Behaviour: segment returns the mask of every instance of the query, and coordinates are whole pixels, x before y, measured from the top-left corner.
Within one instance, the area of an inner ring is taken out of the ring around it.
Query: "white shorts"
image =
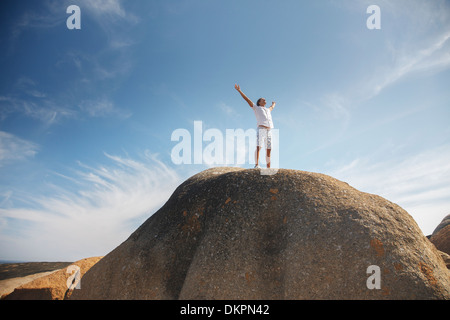
[[[267,128],[257,127],[257,146],[259,147],[263,147],[265,141],[266,149],[271,149],[272,138],[272,134],[270,129]]]

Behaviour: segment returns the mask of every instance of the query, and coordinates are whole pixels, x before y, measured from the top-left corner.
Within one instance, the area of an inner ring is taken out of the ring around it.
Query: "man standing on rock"
[[[256,153],[255,157],[256,159],[256,163],[255,168],[259,168],[259,153],[260,149],[263,145],[263,141],[265,142],[266,150],[266,158],[267,168],[270,168],[270,158],[271,152],[272,136],[271,129],[274,128],[272,119],[271,112],[274,108],[276,103],[272,101],[272,105],[268,108],[265,108],[266,100],[263,98],[258,99],[256,105],[242,92],[239,85],[235,84],[235,88],[240,94],[244,98],[253,110],[255,114],[257,122],[257,140]]]

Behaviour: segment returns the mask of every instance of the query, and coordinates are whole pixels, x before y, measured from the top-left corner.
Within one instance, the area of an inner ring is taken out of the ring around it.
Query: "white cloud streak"
[[[31,118],[37,119],[46,125],[50,125],[64,118],[73,118],[77,113],[77,111],[68,106],[63,106],[55,101],[54,99],[46,97],[45,98],[27,97],[17,97],[13,95],[8,95],[4,96],[0,96],[0,107],[1,105],[0,117],[2,120],[7,118],[10,114],[19,113]]]
[[[413,77],[422,77],[441,72],[450,68],[450,2],[441,0],[433,1],[421,1],[401,0],[395,1],[381,0],[376,3],[381,7],[382,17],[382,30],[370,31],[374,35],[382,35],[383,41],[379,43],[380,47],[374,51],[374,55],[367,58],[367,68],[350,81],[351,85],[340,91],[328,92],[319,97],[317,102],[307,104],[311,105],[321,121],[328,121],[330,127],[335,128],[335,133],[309,153],[313,153],[335,145],[346,132],[355,110],[365,106],[367,102],[376,98],[388,88]],[[339,1],[334,4],[352,12],[366,12],[361,10],[374,3],[369,0],[356,1]],[[362,25],[359,35],[370,38],[364,31],[365,25]],[[426,102],[433,101],[431,96]],[[337,122],[340,126],[336,127]]]
[[[374,78],[368,82],[371,93],[367,96],[369,99],[379,94],[384,89],[394,84],[407,76],[416,74],[417,73],[440,72],[450,67],[450,29],[434,39],[434,41],[425,46],[412,48],[408,50],[408,53],[400,52],[404,50],[395,50],[396,62],[392,65],[386,66],[379,70]]]
[[[131,113],[126,113],[115,106],[115,104],[110,100],[106,98],[95,100],[89,100],[81,102],[79,107],[82,113],[87,115],[91,117],[100,117],[115,116],[122,119],[130,118]]]
[[[428,1],[419,1],[403,0],[395,1],[381,0],[376,3],[381,7],[382,17],[382,28],[378,32],[383,35],[385,42],[385,48],[379,48],[380,52],[386,51],[390,53],[387,60],[381,62],[377,59],[372,71],[367,70],[372,76],[365,80],[360,79],[357,92],[361,93],[360,99],[365,101],[377,96],[385,89],[408,77],[415,75],[425,75],[431,72],[440,72],[450,68],[450,3],[444,0]],[[355,10],[352,1],[347,3],[353,5],[349,10]],[[365,0],[361,3],[372,3]]]
[[[132,26],[138,23],[140,20],[137,16],[125,10],[121,0],[98,0],[94,1],[90,0],[78,0],[78,5],[89,14],[102,29],[109,39],[109,44],[111,49],[119,49],[127,47],[135,43],[129,38],[129,34],[124,35],[122,31],[128,26]]]
[[[14,91],[9,94],[4,96],[0,96],[0,119],[4,120],[12,114],[18,113],[37,120],[48,126],[59,122],[64,119],[78,119],[88,117],[94,118],[111,117],[122,119],[128,119],[132,114],[124,109],[120,108],[110,99],[105,95],[100,98],[83,99],[77,102],[69,93],[65,94],[53,95],[48,94],[40,90],[38,83],[29,78],[23,77],[19,79],[14,87]]]
[[[0,130],[0,167],[5,165],[14,161],[20,161],[25,159],[34,157],[37,153],[39,149],[38,145],[29,141],[24,140],[12,134]]]
[[[66,260],[70,261],[94,255],[105,255],[128,237],[138,226],[164,203],[179,184],[180,179],[176,172],[157,159],[154,155],[146,152],[140,161],[125,157],[114,156],[106,154],[106,158],[112,164],[93,167],[80,163],[73,177],[59,175],[64,183],[52,186],[52,196],[27,195],[27,199],[18,200],[30,203],[29,207],[0,208],[0,241],[2,245],[0,249],[0,257],[23,260]],[[13,195],[7,193],[8,201],[3,201],[4,204],[14,202]],[[19,251],[22,256],[15,256]]]

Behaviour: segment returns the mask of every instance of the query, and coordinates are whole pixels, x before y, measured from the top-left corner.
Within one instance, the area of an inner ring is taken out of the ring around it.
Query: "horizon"
[[[230,130],[238,132],[257,129],[253,111],[234,88],[236,83],[255,104],[258,97],[277,102],[272,117],[277,133],[277,167],[327,174],[361,191],[378,195],[403,207],[414,219],[426,237],[450,212],[450,80],[450,2],[443,0],[356,1],[236,0],[178,0],[174,1],[74,0],[53,1],[7,0],[0,4],[1,77],[0,96],[0,258],[4,260],[33,261],[76,261],[87,257],[104,256],[120,244],[165,203],[176,187],[192,175],[210,167],[227,165],[252,168],[253,145],[233,145],[233,155],[226,147]],[[172,156],[179,141],[171,138],[177,132],[189,133],[191,162],[178,164]],[[202,135],[196,136],[196,126],[201,121]],[[378,6],[381,15],[374,13],[372,5]],[[78,15],[69,6],[77,6],[80,10]]]

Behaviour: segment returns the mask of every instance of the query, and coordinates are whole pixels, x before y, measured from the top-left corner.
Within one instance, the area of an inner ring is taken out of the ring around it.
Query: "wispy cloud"
[[[70,5],[79,5],[81,12],[82,30],[84,25],[82,22],[88,19],[98,24],[99,28],[95,28],[95,32],[99,31],[107,38],[107,46],[99,53],[103,57],[96,57],[90,56],[89,59],[96,58],[95,62],[98,66],[93,66],[100,72],[104,72],[106,77],[115,68],[107,67],[99,67],[105,55],[112,52],[120,53],[136,43],[130,35],[129,28],[135,26],[140,20],[137,16],[132,13],[125,10],[120,0],[98,0],[94,1],[88,0],[48,0],[43,2],[37,10],[29,10],[25,9],[21,16],[9,26],[11,35],[9,41],[10,48],[8,50],[11,55],[16,49],[16,45],[22,33],[31,30],[36,30],[41,31],[46,29],[59,28],[63,31],[66,29],[65,22],[68,17],[66,13],[66,8]],[[122,58],[121,63],[115,66],[125,65],[127,60]]]
[[[217,105],[216,103],[216,108],[224,115],[228,118],[232,119],[234,123],[243,117],[243,115],[242,111],[246,112],[250,114],[253,112],[246,104],[243,108],[237,108],[236,106],[232,106],[222,101],[220,101]],[[221,120],[224,121],[224,119]]]
[[[79,3],[84,7],[85,7],[92,12],[97,15],[108,15],[123,18],[125,18],[127,14],[122,7],[120,0],[99,0],[95,1],[83,0]]]
[[[121,119],[126,119],[130,117],[131,113],[118,106],[105,94],[101,97],[96,96],[89,99],[89,93],[85,91],[83,96],[78,97],[69,92],[61,92],[57,94],[51,94],[44,91],[39,88],[39,83],[28,77],[20,77],[16,83],[12,91],[8,94],[0,97],[0,119],[3,120],[15,113],[21,114],[27,117],[35,119],[47,126],[49,126],[67,119],[99,118],[110,117]]]
[[[344,36],[349,39],[353,39],[356,35],[357,48],[361,42],[359,37],[364,37],[370,45],[370,39],[374,39],[374,48],[371,54],[365,52],[366,56],[362,56],[361,59],[367,59],[366,68],[359,72],[346,90],[342,90],[341,95],[346,98],[352,104],[363,103],[377,96],[385,89],[413,76],[422,76],[447,70],[450,66],[450,3],[446,0],[425,1],[417,0],[379,0],[375,3],[381,8],[381,30],[367,32],[365,24],[361,24],[359,29],[352,29],[350,33]],[[370,0],[344,0],[331,2],[339,8],[357,15],[362,18],[367,7],[374,3]],[[351,54],[351,48],[348,49]]]
[[[58,14],[58,9],[62,8],[61,6],[61,2],[47,2],[49,1],[43,3],[42,10],[37,11],[35,10],[28,10],[24,11],[17,21],[16,21],[11,25],[10,40],[14,43],[22,34],[25,30],[38,28],[39,29],[47,29],[62,25],[66,19],[65,15]]]
[[[186,109],[189,107],[188,106],[184,100],[184,98],[177,93],[174,89],[163,82],[164,83],[157,83],[159,84],[149,86],[148,88],[153,95],[167,98],[168,99],[178,107],[182,109]]]
[[[123,241],[149,216],[157,210],[168,198],[180,181],[178,174],[172,169],[157,159],[155,155],[146,152],[139,160],[130,158],[105,154],[108,164],[93,166],[80,163],[73,175],[57,175],[61,182],[51,185],[51,196],[29,195],[19,201],[29,203],[27,207],[9,207],[0,208],[0,239],[1,243],[0,256],[14,257],[16,251],[33,259],[78,259],[86,256],[106,254]],[[14,202],[14,195],[7,194],[8,198],[8,203]]]
[[[128,113],[116,107],[114,103],[110,100],[106,98],[94,100],[86,100],[81,102],[79,107],[82,113],[87,115],[91,117],[107,117],[112,116],[117,117],[122,119],[126,119],[130,117],[132,113]]]
[[[405,80],[424,77],[450,69],[450,3],[444,0],[430,1],[403,0],[395,1],[381,0],[376,3],[381,7],[382,17],[382,30],[372,31],[371,35],[378,35],[373,39],[383,39],[378,42],[374,40],[379,47],[371,53],[361,59],[367,59],[366,69],[362,70],[357,70],[346,78],[349,84],[339,90],[330,90],[321,94],[315,100],[306,103],[314,111],[314,115],[319,117],[321,122],[327,122],[326,127],[334,132],[325,141],[309,153],[313,153],[333,145],[344,135],[348,133],[349,124],[355,111],[362,106],[366,106],[368,101],[375,99],[387,89]],[[346,0],[332,3],[345,10],[364,14],[368,5],[373,4],[370,0],[364,0],[356,1]],[[369,37],[364,23],[359,30],[352,30],[349,39],[356,34],[360,36]],[[408,115],[410,110],[400,115],[395,115],[395,117]],[[418,112],[418,107],[414,106],[411,111]],[[374,128],[374,123],[367,123],[369,127]],[[352,55],[352,51],[347,47],[348,52]],[[432,101],[430,96],[426,102]]]
[[[121,0],[62,0],[47,0],[42,2],[42,10],[26,10],[14,24],[12,32],[14,38],[18,37],[24,29],[33,28],[51,28],[63,25],[67,18],[66,9],[69,5],[75,5],[79,6],[83,17],[85,13],[90,15],[101,25],[105,27],[121,20],[126,20],[129,22],[137,22],[138,18],[124,9]]]
[[[379,195],[398,204],[408,211],[416,220],[424,233],[429,235],[450,209],[450,145],[444,145],[417,153],[405,158],[396,156],[377,161],[372,156],[359,157],[330,171],[329,174],[348,183],[359,190]]]
[[[109,39],[109,45],[111,49],[123,49],[135,43],[130,39],[129,34],[122,32],[128,30],[128,28],[137,24],[140,20],[135,14],[125,9],[121,0],[99,0],[95,1],[87,0],[78,0],[78,5],[85,10],[102,29]]]
[[[88,0],[78,0],[79,6],[87,10],[92,14],[102,19],[109,19],[113,20],[122,19],[132,20],[136,21],[138,19],[134,15],[124,9],[123,5],[121,0],[98,0],[94,1]]]
[[[221,111],[228,116],[232,116],[236,115],[236,111],[230,106],[223,102],[220,102],[218,106]]]
[[[392,49],[395,60],[392,64],[381,67],[375,74],[371,80],[367,82],[367,89],[371,91],[367,97],[369,99],[379,94],[384,89],[409,76],[420,73],[427,74],[430,72],[440,72],[450,67],[450,28],[436,37],[432,42],[422,46],[417,46],[406,51],[403,49]]]
[[[0,92],[0,120],[4,120],[14,113],[19,113],[40,121],[46,125],[51,125],[65,119],[75,119],[83,117],[117,117],[125,119],[129,117],[130,113],[121,109],[110,97],[112,92],[118,88],[117,81],[122,81],[124,76],[130,72],[133,63],[128,50],[135,43],[128,29],[140,21],[135,15],[127,11],[120,0],[104,0],[90,1],[86,0],[64,1],[47,0],[43,2],[33,10],[24,7],[23,12],[10,27],[12,35],[9,42],[14,51],[21,40],[22,33],[31,30],[40,32],[44,30],[58,27],[63,32],[67,32],[64,21],[67,17],[65,9],[72,4],[78,5],[81,10],[82,30],[84,21],[90,20],[100,25],[94,29],[98,35],[106,38],[106,45],[97,51],[70,49],[61,55],[54,65],[49,66],[55,74],[60,74],[60,83],[56,86],[47,86],[45,90],[40,88],[40,83],[46,83],[47,79],[42,78],[41,74],[20,76],[12,87],[9,92]],[[70,69],[70,78],[66,75]]]
[[[302,119],[300,123],[298,110],[292,111],[281,117],[281,121],[295,129],[299,127],[299,123],[305,128],[313,132],[320,143],[314,145],[313,149],[307,151],[307,156],[327,148],[333,145],[343,138],[350,123],[352,115],[352,102],[349,98],[337,92],[325,94],[318,98],[318,101],[314,103],[303,101],[298,102],[303,107],[304,113],[312,113]]]
[[[375,59],[371,70],[369,70],[370,64],[366,71],[370,76],[364,79],[359,79],[356,92],[360,92],[359,99],[366,101],[378,95],[385,89],[412,76],[427,75],[431,72],[440,72],[450,68],[450,2],[443,0],[430,1],[410,0],[403,0],[395,1],[381,0],[376,3],[381,7],[382,17],[382,29],[377,32],[383,36],[384,44],[380,43],[383,47],[379,48],[379,51],[389,53],[384,60]],[[355,10],[353,2],[347,1],[350,10]],[[367,4],[372,2],[364,0],[360,2]]]
[[[29,141],[20,138],[12,134],[0,130],[0,167],[13,161],[18,161],[34,157],[37,153],[39,149],[38,145]]]
[[[35,98],[37,97],[16,97],[12,95],[8,95],[6,96],[0,96],[0,105],[1,107],[0,116],[2,120],[15,113],[19,113],[31,118],[36,119],[46,125],[50,125],[64,118],[73,118],[76,114],[77,111],[68,106],[64,106],[49,98],[42,99],[39,96],[39,102]]]
[[[17,80],[16,85],[16,89],[17,89],[21,91],[25,94],[31,97],[38,98],[44,98],[48,95],[36,89],[37,85],[37,83],[30,78],[28,77],[21,77]]]

